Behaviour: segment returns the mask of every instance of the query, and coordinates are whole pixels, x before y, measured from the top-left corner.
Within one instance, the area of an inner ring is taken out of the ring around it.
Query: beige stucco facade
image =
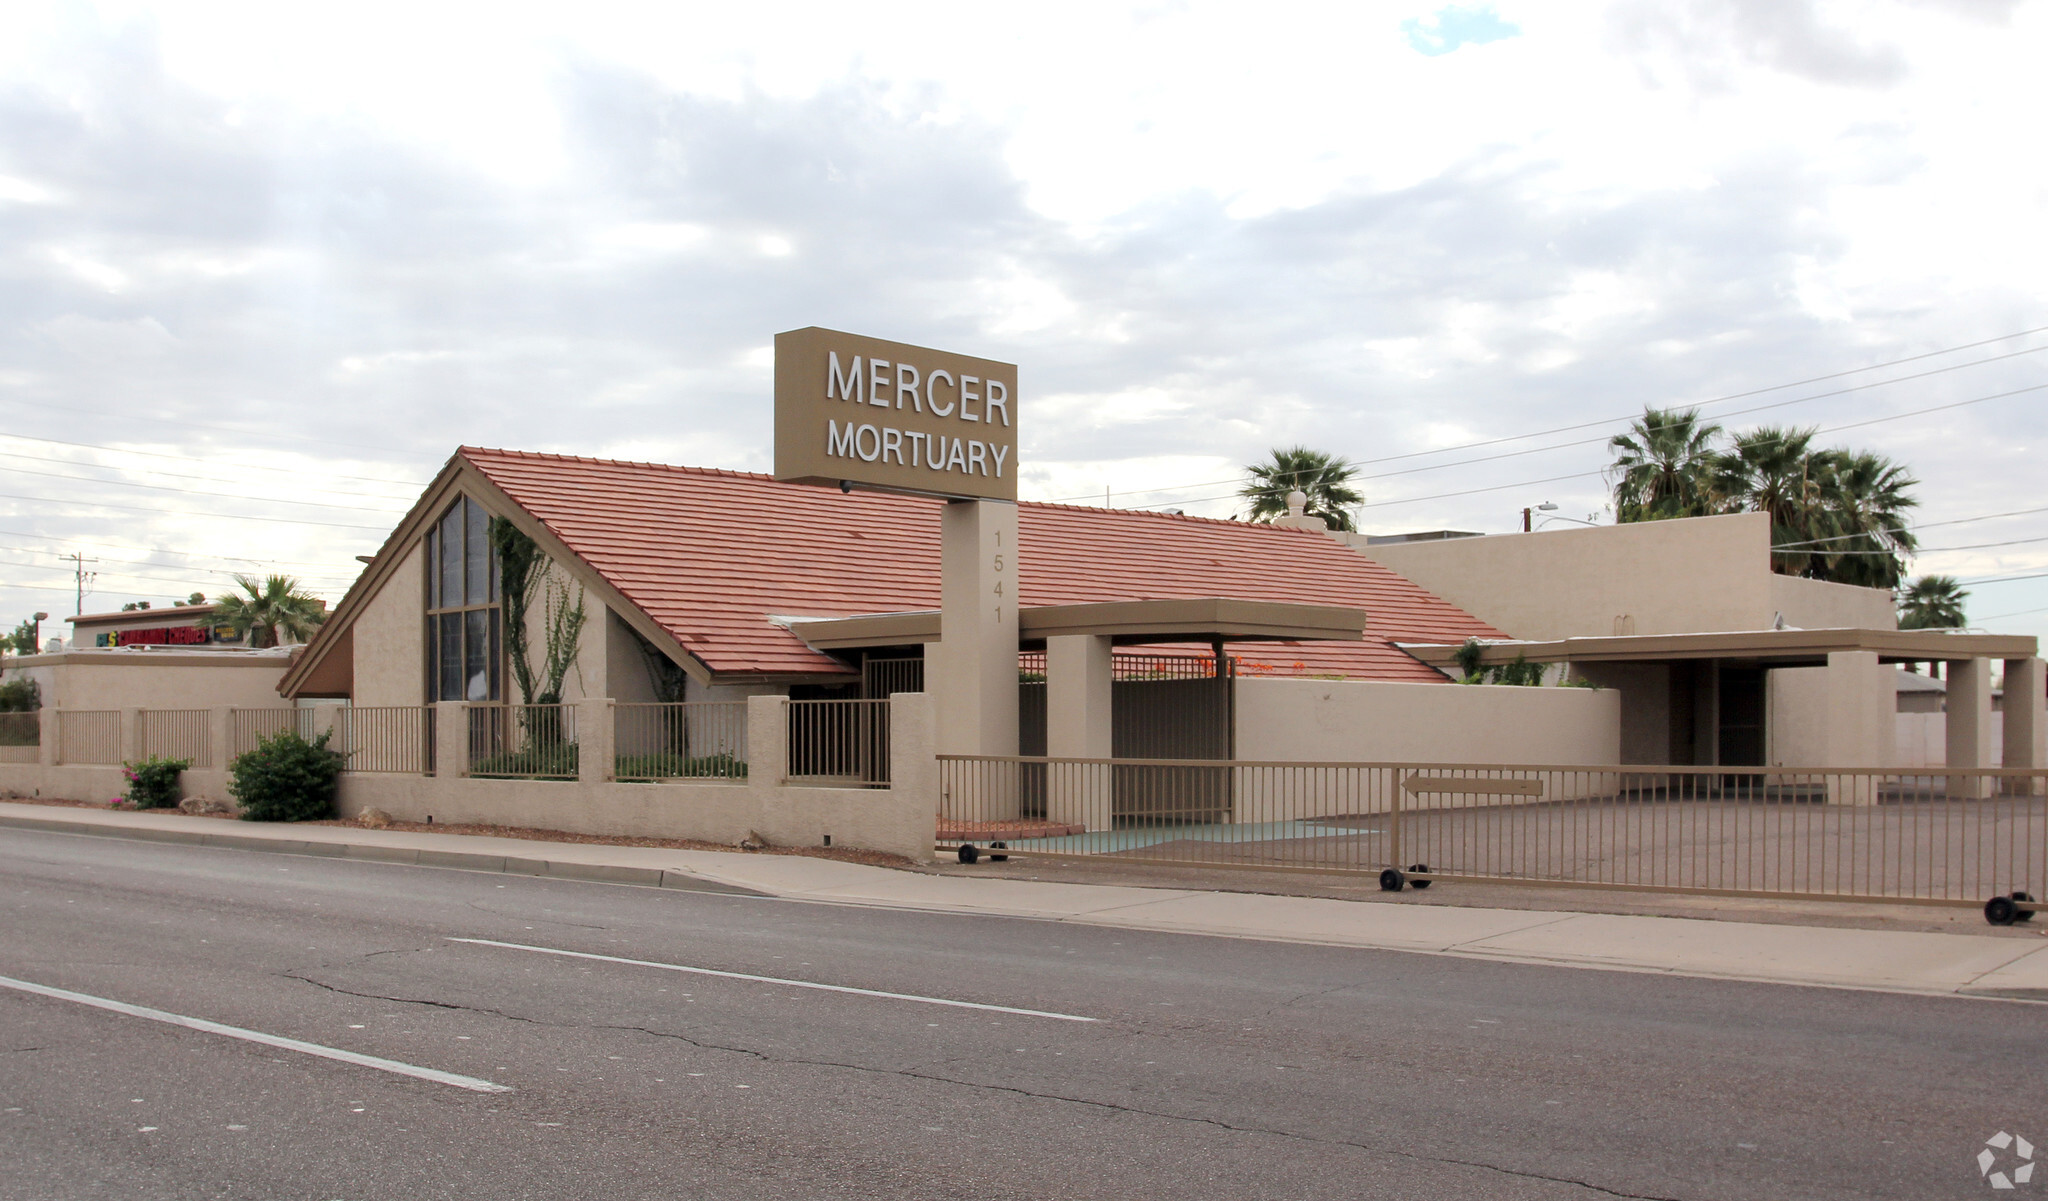
[[[1547,640],[1559,638],[1766,629],[1778,621],[1800,628],[1897,628],[1889,592],[1784,576],[1770,571],[1770,521],[1764,513],[1734,515],[1430,541],[1368,545],[1363,536],[1334,534],[1374,560],[1519,639]]]
[[[281,705],[276,686],[289,661],[282,651],[106,649],[7,658],[4,679],[23,677],[36,680],[44,707],[97,710],[130,709],[198,709],[218,706],[271,707]]]
[[[1235,724],[1239,759],[1306,762],[1501,763],[1586,765],[1619,763],[1620,697],[1612,690],[1584,688],[1437,685],[1388,682],[1242,678],[1237,681]]]

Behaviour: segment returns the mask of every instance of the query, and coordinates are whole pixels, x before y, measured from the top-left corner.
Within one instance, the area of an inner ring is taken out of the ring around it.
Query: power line
[[[103,572],[102,574],[124,574],[127,578],[150,579],[173,582],[193,579],[202,576],[217,577],[223,575],[248,574],[248,569],[193,566],[182,570],[187,574],[166,574],[132,571],[124,573]],[[293,577],[301,580],[329,582],[351,582],[357,577],[294,572]],[[174,572],[181,571],[175,565],[151,563],[145,560],[92,560],[128,567],[162,567]],[[27,567],[40,567],[42,563],[0,559],[0,566]],[[39,555],[47,552],[28,547],[0,546],[3,549]]]
[[[107,486],[117,486],[169,492],[186,495],[231,499],[266,505],[280,504],[327,509],[357,509],[368,512],[405,513],[407,509],[386,509],[341,502],[316,502],[279,499],[117,480],[102,480],[21,468],[9,468],[9,474],[49,478]]]
[[[50,443],[59,447],[77,447],[83,451],[97,451],[103,455],[134,455],[143,459],[175,459],[181,463],[206,463],[215,467],[232,467],[241,471],[278,471],[305,481],[305,467],[267,467],[261,463],[232,463],[223,459],[196,459],[187,455],[173,455],[164,451],[126,451],[120,447],[95,447],[90,443],[62,443],[56,439],[31,439],[28,434],[0,434],[0,439],[18,439],[32,443]],[[94,463],[80,459],[60,459],[54,455],[32,455],[26,451],[0,451],[0,457],[11,459],[34,459],[39,463],[62,463],[71,467],[97,467],[102,471],[144,471],[173,480],[204,480],[213,484],[234,484],[231,475],[187,475],[178,471],[165,471],[160,467],[124,467],[118,463]],[[397,480],[371,480],[368,475],[332,475],[332,480],[355,480],[364,484],[402,484]],[[323,492],[349,492],[344,488],[318,487]],[[379,496],[379,500],[406,500],[406,496]]]
[[[2048,351],[2048,345],[2014,352],[2008,355],[1940,368],[1927,372],[1864,384],[1820,394],[1735,411],[1722,415],[1726,417],[1739,416],[1906,382],[2016,356]],[[1462,460],[1355,477],[1359,481],[1387,478],[1540,453],[1554,450],[1607,442],[1608,438],[1596,437]],[[1834,429],[1853,428],[1849,426],[1838,426]]]
[[[223,562],[259,567],[283,566],[306,567],[331,567],[331,561],[298,561],[257,559],[173,550],[152,547],[142,549],[151,554],[164,554],[182,557],[211,559]],[[48,542],[64,544],[76,544],[80,539],[68,537],[58,537],[34,532],[11,530],[0,530],[0,535],[26,537]],[[119,549],[134,549],[127,546]]]
[[[108,453],[164,458],[213,466],[224,465],[220,458],[201,458],[157,450],[144,450],[47,438],[9,432],[0,433],[1,438],[100,451]],[[367,477],[336,473],[331,478],[363,482],[392,484],[415,489],[425,486],[419,482],[382,477]],[[303,475],[302,469],[255,464],[233,463],[227,464],[238,469],[278,472],[295,475]]]
[[[98,501],[76,502],[56,498],[0,493],[0,499],[20,500],[53,505],[76,505],[148,513],[163,516],[181,516],[326,527],[389,533],[387,527],[315,521],[303,519],[168,510],[152,507],[123,505]]]
[[[2048,331],[2048,325],[1976,342],[1946,348],[1871,365],[1690,403],[1673,403],[1666,407],[1683,408],[1700,408],[1841,378],[1986,346]],[[1633,414],[1555,427],[1514,435],[1388,456],[1355,460],[1353,466],[1364,466],[1496,445],[1554,434],[1627,422],[1639,415]],[[2042,351],[2048,347],[2036,347],[1936,370],[1817,395],[1722,415],[1731,416],[1815,400],[1916,379]],[[1134,490],[1141,493],[1158,493],[1244,482],[1246,476],[1241,475],[1229,479]],[[1588,439],[1504,455],[1463,461],[1478,462],[1582,444],[1600,439]],[[1070,501],[1092,499],[1092,494],[1054,499],[1042,503],[1063,503]],[[1212,497],[1183,501],[1169,501],[1164,504],[1199,503]],[[1363,478],[1384,478],[1408,472],[1389,472]]]
[[[1997,519],[2014,516],[2048,512],[2048,506],[2019,510],[1925,523],[1913,528],[1925,529]],[[1872,535],[1907,532],[1908,526],[1856,534],[1847,534],[1818,539],[1813,539],[1774,545],[1772,549],[1792,549]]]
[[[1890,555],[1903,554],[1910,557],[1923,555],[2036,543],[2048,541],[2048,536],[2044,536],[1961,546],[1933,548],[1919,548],[1905,552],[1877,550],[1848,550],[1817,552],[1832,556],[1849,555]],[[1781,550],[1786,548],[1774,546],[1772,550]]]

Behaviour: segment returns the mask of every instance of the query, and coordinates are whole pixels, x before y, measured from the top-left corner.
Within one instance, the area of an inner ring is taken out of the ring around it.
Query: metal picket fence
[[[795,700],[789,701],[785,777],[829,784],[884,788],[890,783],[890,701],[878,700]]]
[[[85,710],[65,709],[58,713],[58,764],[111,765],[123,762],[122,712],[118,710]]]
[[[39,761],[41,733],[41,711],[0,712],[0,763],[33,764]]]
[[[191,767],[205,769],[212,768],[211,711],[204,709],[142,710],[138,713],[141,727],[142,754],[146,757],[186,760]]]
[[[2020,915],[2048,891],[2048,772],[1694,767],[1574,767],[1064,759],[941,755],[939,846],[985,853],[997,841],[1008,854],[1087,855],[1116,861],[1384,874],[1383,885],[1459,880],[1712,894],[1967,904],[2023,893]]]
[[[613,706],[615,751],[613,778],[624,781],[650,781],[687,778],[738,779],[747,776],[747,703],[743,702],[626,703]]]
[[[473,705],[468,708],[469,775],[480,777],[550,779],[577,779],[579,774],[579,751],[576,728],[576,704],[515,705]]]

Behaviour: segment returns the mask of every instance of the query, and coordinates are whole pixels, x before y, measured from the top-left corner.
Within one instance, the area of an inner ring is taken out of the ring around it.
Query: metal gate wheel
[[[1985,903],[1984,910],[1985,918],[1990,924],[2003,926],[2013,924],[2019,911],[2015,902],[2012,898],[2004,896],[1995,896]]]
[[[1428,879],[1413,879],[1408,882],[1412,887],[1418,890],[1426,890],[1434,882]],[[1426,875],[1430,870],[1427,864],[1418,863],[1408,869],[1409,873]]]
[[[1399,869],[1389,868],[1380,872],[1379,881],[1380,888],[1384,891],[1397,892],[1401,891],[1406,885],[1406,877]]]
[[[979,849],[972,843],[963,843],[958,849],[957,853],[959,863],[969,865],[974,864],[979,858]]]

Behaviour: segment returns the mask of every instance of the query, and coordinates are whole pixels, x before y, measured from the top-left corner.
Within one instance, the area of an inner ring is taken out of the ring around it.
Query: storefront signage
[[[1017,369],[1014,365],[811,327],[775,336],[775,477],[780,480],[970,498],[1016,500]]]

